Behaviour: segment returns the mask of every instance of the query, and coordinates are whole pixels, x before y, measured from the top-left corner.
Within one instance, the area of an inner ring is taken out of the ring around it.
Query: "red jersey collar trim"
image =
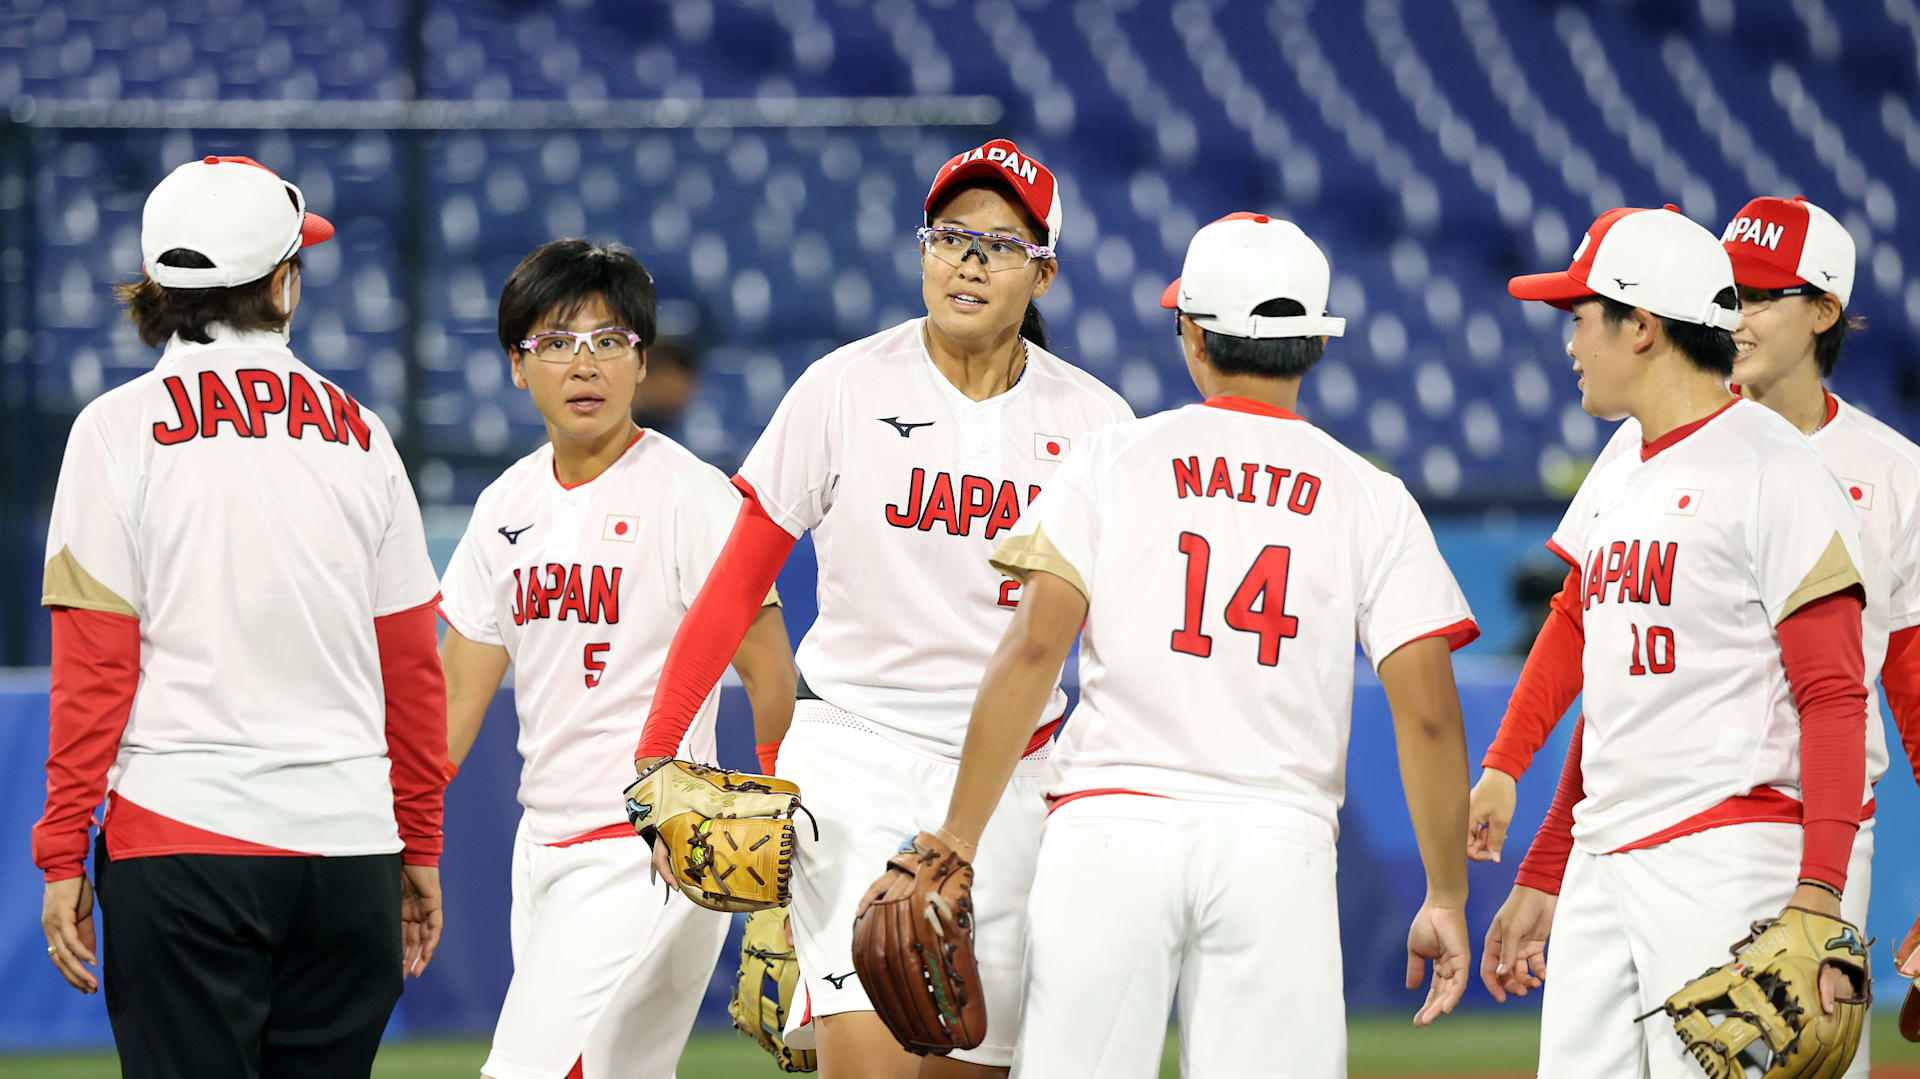
[[[1837,416],[1839,409],[1839,401],[1832,393],[1823,389],[1823,394],[1826,405],[1826,413],[1823,425],[1832,423]]]
[[[1204,406],[1282,419],[1304,421],[1303,417],[1283,408],[1258,401],[1234,395],[1217,395],[1204,401]]]
[[[640,428],[626,446],[622,450],[621,454],[600,473],[588,479],[578,483],[570,484],[560,480],[557,473],[557,460],[550,465],[555,482],[564,490],[572,490],[594,482],[608,471],[636,444],[642,439],[647,432],[646,428]]]
[[[1741,398],[1734,398],[1707,416],[1672,430],[1658,439],[1651,442],[1644,442],[1641,451],[1641,458],[1643,462],[1678,443],[1716,418],[1739,402]]]

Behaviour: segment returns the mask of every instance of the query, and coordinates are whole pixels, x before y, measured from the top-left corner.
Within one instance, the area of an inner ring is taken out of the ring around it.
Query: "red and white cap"
[[[1708,230],[1679,213],[1677,207],[1669,205],[1662,209],[1622,207],[1603,213],[1586,232],[1567,271],[1513,277],[1509,284],[1510,294],[1519,299],[1542,301],[1566,310],[1577,300],[1596,294],[1673,319],[1732,331],[1740,325],[1739,311],[1715,303],[1715,297],[1735,284],[1727,252]]]
[[[1746,204],[1727,227],[1721,240],[1732,261],[1735,280],[1744,287],[1776,290],[1806,283],[1837,296],[1843,308],[1849,301],[1855,273],[1856,246],[1852,237],[1833,216],[1804,198],[1758,197]]]
[[[936,202],[943,193],[955,185],[970,179],[992,179],[1009,185],[1023,205],[1047,232],[1040,242],[1057,252],[1062,221],[1061,201],[1055,177],[1047,167],[1024,153],[1010,140],[996,139],[952,157],[937,172],[924,204],[925,224],[933,225],[932,213]]]
[[[302,247],[324,241],[335,233],[332,223],[307,211],[301,189],[245,156],[210,156],[175,169],[153,189],[144,206],[141,237],[142,254],[148,277],[165,288],[193,289],[235,286],[263,278]],[[187,268],[162,265],[159,256],[173,249],[187,249],[205,256],[213,265],[209,268]]]
[[[1344,335],[1346,319],[1325,315],[1330,286],[1330,266],[1324,254],[1295,223],[1245,211],[1229,214],[1201,228],[1190,242],[1180,275],[1163,290],[1161,307],[1179,310],[1198,321],[1204,330],[1235,337],[1260,339]],[[1302,305],[1304,314],[1296,316],[1256,316],[1253,310],[1274,299],[1290,299]]]

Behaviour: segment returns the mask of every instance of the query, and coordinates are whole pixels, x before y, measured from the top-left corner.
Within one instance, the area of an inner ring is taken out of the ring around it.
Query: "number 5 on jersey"
[[[1281,640],[1298,636],[1298,619],[1284,611],[1290,563],[1290,548],[1270,544],[1260,551],[1227,602],[1223,620],[1229,628],[1258,636],[1258,663],[1270,667],[1278,664]],[[1202,631],[1211,545],[1201,535],[1183,531],[1178,540],[1179,549],[1187,558],[1183,625],[1171,634],[1171,647],[1175,651],[1204,658],[1212,655],[1213,638]]]
[[[590,689],[596,687],[600,682],[606,667],[604,656],[611,646],[608,642],[585,644],[583,655],[585,686]]]

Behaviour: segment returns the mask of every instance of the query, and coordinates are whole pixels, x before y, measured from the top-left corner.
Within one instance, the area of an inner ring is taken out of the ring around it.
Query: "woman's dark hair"
[[[617,243],[596,245],[579,238],[567,238],[547,243],[523,257],[503,286],[498,306],[497,329],[500,342],[508,352],[517,352],[537,320],[550,315],[560,321],[570,320],[594,297],[599,296],[615,321],[638,334],[642,350],[654,344],[656,333],[656,296],[652,278],[629,248]]]
[[[159,347],[176,335],[184,341],[202,344],[211,343],[209,327],[217,322],[236,332],[285,330],[289,316],[278,309],[278,293],[273,287],[274,273],[237,286],[187,289],[162,287],[143,272],[141,281],[114,285],[115,293],[142,340],[148,347]],[[201,253],[185,249],[171,249],[158,256],[162,265],[178,268],[212,269],[214,263]],[[297,273],[302,262],[297,252],[285,262]]]
[[[1702,370],[1725,377],[1731,377],[1736,351],[1731,332],[1711,326],[1656,315],[1674,346],[1693,364]],[[1635,306],[1604,296],[1597,296],[1602,305],[1602,317],[1609,324],[1618,324],[1632,319]],[[1738,311],[1736,290],[1729,288],[1720,291],[1714,298],[1714,305]]]
[[[1026,208],[1010,185],[1000,181],[984,178],[979,178],[961,182],[948,189],[930,212],[929,219],[936,218],[939,212],[962,192],[975,189],[990,189],[1002,194],[1018,211],[1031,236],[1042,245],[1051,246],[1052,238],[1045,227]],[[1025,310],[1019,332],[1021,337],[1044,350],[1050,350],[1049,336],[1042,314],[1031,300]]]
[[[1324,351],[1324,343],[1319,336],[1272,338],[1243,338],[1206,330],[1202,327],[1208,365],[1221,374],[1285,378],[1301,377],[1320,360]],[[1265,301],[1251,313],[1259,317],[1291,317],[1305,315],[1305,307],[1293,299],[1278,298]]]
[[[1833,325],[1815,337],[1815,355],[1822,379],[1830,377],[1838,363],[1845,340],[1850,333],[1865,329],[1866,324],[1864,318],[1848,316],[1843,308]]]

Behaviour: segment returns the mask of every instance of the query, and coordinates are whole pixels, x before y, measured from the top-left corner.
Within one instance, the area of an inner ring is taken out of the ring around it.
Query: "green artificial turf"
[[[1415,1030],[1406,1018],[1375,1016],[1353,1018],[1349,1026],[1350,1073],[1355,1077],[1474,1076],[1503,1079],[1532,1074],[1537,1025],[1533,1014],[1483,1013],[1448,1017],[1428,1028]],[[485,1040],[420,1040],[399,1042],[383,1049],[373,1071],[375,1079],[474,1079],[487,1052]],[[764,1054],[747,1039],[720,1031],[696,1033],[678,1067],[678,1079],[725,1079],[781,1076]],[[0,1077],[7,1079],[113,1079],[120,1073],[111,1052],[0,1056]],[[1891,1014],[1877,1014],[1873,1034],[1876,1079],[1920,1079],[1920,1046],[1899,1039]],[[1161,1075],[1177,1077],[1177,1047],[1170,1036]],[[1275,1045],[1276,1060],[1284,1058],[1285,1045]]]

